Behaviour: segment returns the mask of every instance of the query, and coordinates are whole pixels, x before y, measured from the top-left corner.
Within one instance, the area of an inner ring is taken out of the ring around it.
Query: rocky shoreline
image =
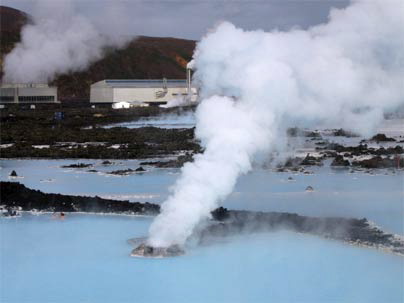
[[[98,213],[106,214],[111,213],[135,215],[158,215],[161,206],[146,202],[146,203],[123,201],[108,199],[104,199],[97,196],[93,197],[67,195],[48,193],[44,193],[38,190],[29,189],[22,184],[15,182],[0,182],[0,203],[7,208],[19,208],[23,211],[30,211],[35,210],[41,212],[75,212]]]
[[[221,207],[212,212],[212,221],[206,226],[193,235],[199,245],[206,245],[210,243],[216,243],[216,240],[239,235],[245,235],[254,233],[273,232],[284,230],[289,231],[317,236],[324,238],[343,242],[350,245],[377,249],[403,257],[404,257],[404,237],[397,235],[386,233],[367,220],[366,218],[360,219],[336,217],[317,217],[303,216],[292,213],[270,212],[261,212],[230,210]],[[131,239],[127,242],[135,247],[131,252],[131,256],[136,257],[140,257],[157,258],[179,256],[185,253],[184,249],[178,245],[173,245],[169,247],[154,247],[147,245],[147,239]]]
[[[375,248],[399,255],[404,257],[404,241],[402,237],[384,232],[366,219],[358,219],[335,217],[310,217],[291,213],[269,212],[261,212],[230,210],[220,207],[211,213],[212,219],[207,226],[194,234],[200,244],[207,243],[216,238],[221,238],[241,234],[286,230],[314,235],[355,245]],[[160,212],[160,206],[156,204],[113,200],[96,197],[89,197],[44,193],[37,190],[30,189],[19,183],[13,182],[1,182],[0,202],[6,210],[34,211],[38,213],[49,212],[105,214],[134,215],[144,215],[155,216]],[[180,255],[184,253],[183,249],[178,246],[166,248],[151,248],[142,243],[133,250],[132,255],[147,257],[160,257]]]
[[[63,108],[64,116],[63,120],[57,120],[54,115],[56,110],[45,110],[25,111],[8,109],[0,112],[1,134],[0,157],[5,158],[90,159],[143,159],[141,164],[161,168],[179,168],[185,163],[193,160],[193,156],[203,150],[195,136],[195,129],[166,129],[154,127],[146,127],[131,129],[123,127],[103,128],[99,125],[134,120],[147,117],[169,114],[180,114],[192,109],[180,109],[142,108],[125,110],[97,109],[75,109]],[[296,156],[288,159],[278,168],[289,170],[294,170],[307,166],[322,166],[325,159],[331,159],[333,167],[346,167],[370,169],[377,168],[404,168],[404,136],[398,136],[392,137],[383,133],[379,133],[365,140],[361,140],[355,133],[341,129],[317,130],[313,131],[294,127],[287,130],[287,137],[293,141],[297,137],[310,143],[312,151],[303,156]],[[144,160],[145,159],[168,157],[177,157],[173,160]],[[340,144],[335,138],[346,138],[350,144]]]
[[[259,232],[282,230],[286,230],[320,236],[325,238],[337,240],[356,245],[381,249],[404,257],[404,237],[392,234],[386,233],[365,218],[360,219],[336,217],[317,217],[303,216],[292,213],[266,212],[238,211],[219,208],[212,213],[213,218],[217,221],[201,231],[199,238],[201,242],[208,241],[212,238],[229,236],[237,234]]]
[[[200,147],[194,136],[194,129],[166,129],[155,127],[145,127],[132,129],[123,127],[104,128],[99,126],[113,123],[130,121],[167,114],[180,114],[184,111],[193,109],[163,109],[156,107],[120,110],[104,109],[75,109],[63,108],[56,110],[40,110],[30,111],[6,109],[0,111],[0,123],[2,127],[0,134],[0,158],[39,158],[62,159],[66,158],[87,159],[145,159],[177,154],[186,151],[192,153],[200,152]],[[61,110],[64,114],[62,119],[56,119]]]

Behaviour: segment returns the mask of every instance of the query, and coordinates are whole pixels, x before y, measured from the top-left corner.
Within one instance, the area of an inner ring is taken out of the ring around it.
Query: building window
[[[0,102],[7,103],[14,102],[14,96],[0,96]]]
[[[54,102],[55,100],[55,96],[19,96],[18,98],[19,102],[28,103],[45,102]]]

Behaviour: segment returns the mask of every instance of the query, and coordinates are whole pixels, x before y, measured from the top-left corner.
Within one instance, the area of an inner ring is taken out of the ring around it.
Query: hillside
[[[186,63],[191,59],[195,45],[195,41],[182,39],[139,36],[130,42],[125,48],[119,49],[106,49],[104,58],[93,63],[86,70],[62,75],[56,78],[51,84],[58,86],[59,99],[66,101],[89,98],[90,85],[95,82],[105,79],[158,79],[163,77],[180,79],[185,77],[185,71]],[[21,28],[29,19],[25,13],[8,7],[0,6],[1,34],[1,41],[0,56],[1,58],[12,49],[15,43],[19,41]]]
[[[29,21],[30,17],[25,13],[15,9],[8,7],[4,6],[0,6],[0,76],[2,76],[2,67],[3,63],[4,55],[11,51],[16,43],[20,41],[20,36],[21,28]]]
[[[62,98],[88,98],[89,94],[90,85],[95,82],[105,79],[159,79],[164,77],[168,78],[177,79],[185,78],[186,63],[191,59],[195,45],[195,41],[171,38],[158,38],[141,36],[135,39],[124,48],[119,50],[113,49],[106,50],[106,54],[104,58],[94,63],[86,71],[72,73],[60,76],[52,83],[59,87],[59,93]]]

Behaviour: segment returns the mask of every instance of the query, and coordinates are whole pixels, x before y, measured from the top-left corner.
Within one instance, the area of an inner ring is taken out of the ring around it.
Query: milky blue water
[[[105,128],[119,127],[134,128],[146,127],[151,126],[161,128],[190,128],[195,127],[196,121],[195,117],[193,112],[187,112],[180,115],[173,114],[171,115],[156,116],[147,118],[142,118],[134,121],[119,123],[115,123],[103,126]]]
[[[354,247],[334,241],[288,232],[280,232],[240,237],[207,246],[189,248],[185,256],[166,259],[129,258],[130,246],[125,242],[129,237],[144,236],[152,219],[117,216],[95,216],[74,214],[61,221],[52,219],[51,215],[26,215],[19,219],[0,219],[1,247],[0,264],[1,268],[0,289],[0,302],[30,302],[226,302],[403,302],[403,258],[370,249]]]
[[[312,167],[313,175],[283,173],[279,173],[269,170],[258,169],[240,178],[233,193],[221,205],[234,209],[295,212],[303,215],[322,216],[366,217],[388,231],[404,235],[404,171],[393,172],[388,170],[375,171],[371,174],[363,172],[351,173],[344,169],[333,169],[326,167]],[[7,177],[13,169],[24,178],[12,180],[22,183],[31,188],[39,189],[45,192],[79,195],[97,195],[102,197],[135,201],[160,203],[166,199],[169,193],[169,189],[174,183],[179,174],[179,169],[159,169],[148,167],[145,173],[126,176],[112,176],[104,173],[113,170],[130,168],[135,169],[139,166],[139,160],[114,161],[116,165],[106,166],[101,164],[102,160],[75,160],[1,160],[0,180],[11,180]],[[79,162],[95,164],[91,169],[97,169],[100,173],[89,173],[88,169],[67,169],[60,166]],[[314,188],[315,192],[306,192],[305,188],[310,185]],[[291,182],[286,180],[291,176],[295,180]]]
[[[404,302],[404,258],[392,255],[376,250],[351,246],[338,242],[311,236],[287,232],[260,234],[238,237],[203,247],[189,247],[185,256],[167,259],[145,259],[128,257],[132,247],[125,241],[130,238],[146,236],[152,218],[71,214],[63,221],[53,219],[49,214],[36,216],[25,214],[22,218],[0,219],[0,302],[253,302]],[[259,168],[239,179],[235,191],[222,205],[234,209],[296,212],[300,214],[322,216],[367,217],[385,230],[403,234],[404,202],[404,175],[402,171],[379,170],[372,174],[361,172],[351,174],[348,170],[334,170],[328,167],[312,167],[313,175],[281,173]],[[123,199],[161,203],[168,195],[168,189],[179,175],[178,169],[159,169],[147,167],[147,173],[124,176],[112,176],[105,173],[117,169],[138,168],[139,160],[118,161],[110,166],[101,165],[102,160],[1,160],[0,179],[7,180],[11,171],[15,169],[22,178],[10,180],[20,182],[31,188],[68,194],[95,195]],[[99,173],[91,173],[86,169],[67,169],[60,166],[79,162],[92,163]],[[310,184],[316,191],[309,193],[304,190]],[[290,175],[294,180],[286,181]]]
[[[20,218],[6,219],[0,217],[0,302],[30,303],[89,302],[279,302],[367,302],[404,303],[404,258],[371,249],[356,247],[312,236],[286,232],[259,234],[237,237],[205,246],[188,247],[185,256],[167,259],[145,259],[128,257],[132,247],[125,241],[130,238],[146,236],[152,218],[139,217],[68,214],[64,221],[56,220],[49,215],[36,216],[25,214]],[[311,175],[274,172],[270,170],[257,169],[239,179],[234,192],[221,205],[233,209],[294,212],[302,215],[323,216],[366,217],[387,231],[404,235],[404,171],[375,170],[372,174],[362,172],[350,173],[346,170],[335,170],[328,167],[313,167]],[[16,160],[0,160],[0,180],[20,182],[31,188],[48,192],[79,195],[96,195],[108,198],[160,203],[168,197],[169,189],[179,174],[179,169],[160,169],[145,167],[148,172],[126,176],[113,176],[106,173],[114,170],[140,167],[137,160],[113,160],[114,164],[106,166],[98,160]],[[189,128],[195,126],[195,116],[189,115],[155,117],[126,123],[107,125],[133,128],[147,126],[167,128]],[[389,120],[378,130],[401,141],[403,134],[403,120]],[[357,145],[362,138],[351,138],[324,136],[328,140],[347,145]],[[68,169],[60,166],[78,162],[91,163],[93,167],[85,169]],[[8,179],[12,170],[16,170],[21,178]],[[309,140],[302,147],[311,148],[315,145]],[[314,192],[305,192],[307,185],[314,187]],[[97,173],[87,172],[95,168]]]

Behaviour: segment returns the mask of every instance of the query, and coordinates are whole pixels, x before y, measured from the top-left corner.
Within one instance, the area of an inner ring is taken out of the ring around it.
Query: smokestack
[[[189,100],[190,102],[192,97],[191,79],[191,70],[193,69],[194,65],[194,60],[191,60],[187,65],[186,69],[186,73],[187,89],[187,93]]]
[[[191,96],[191,92],[192,94],[191,89],[191,69],[187,68],[187,92],[188,96]]]

